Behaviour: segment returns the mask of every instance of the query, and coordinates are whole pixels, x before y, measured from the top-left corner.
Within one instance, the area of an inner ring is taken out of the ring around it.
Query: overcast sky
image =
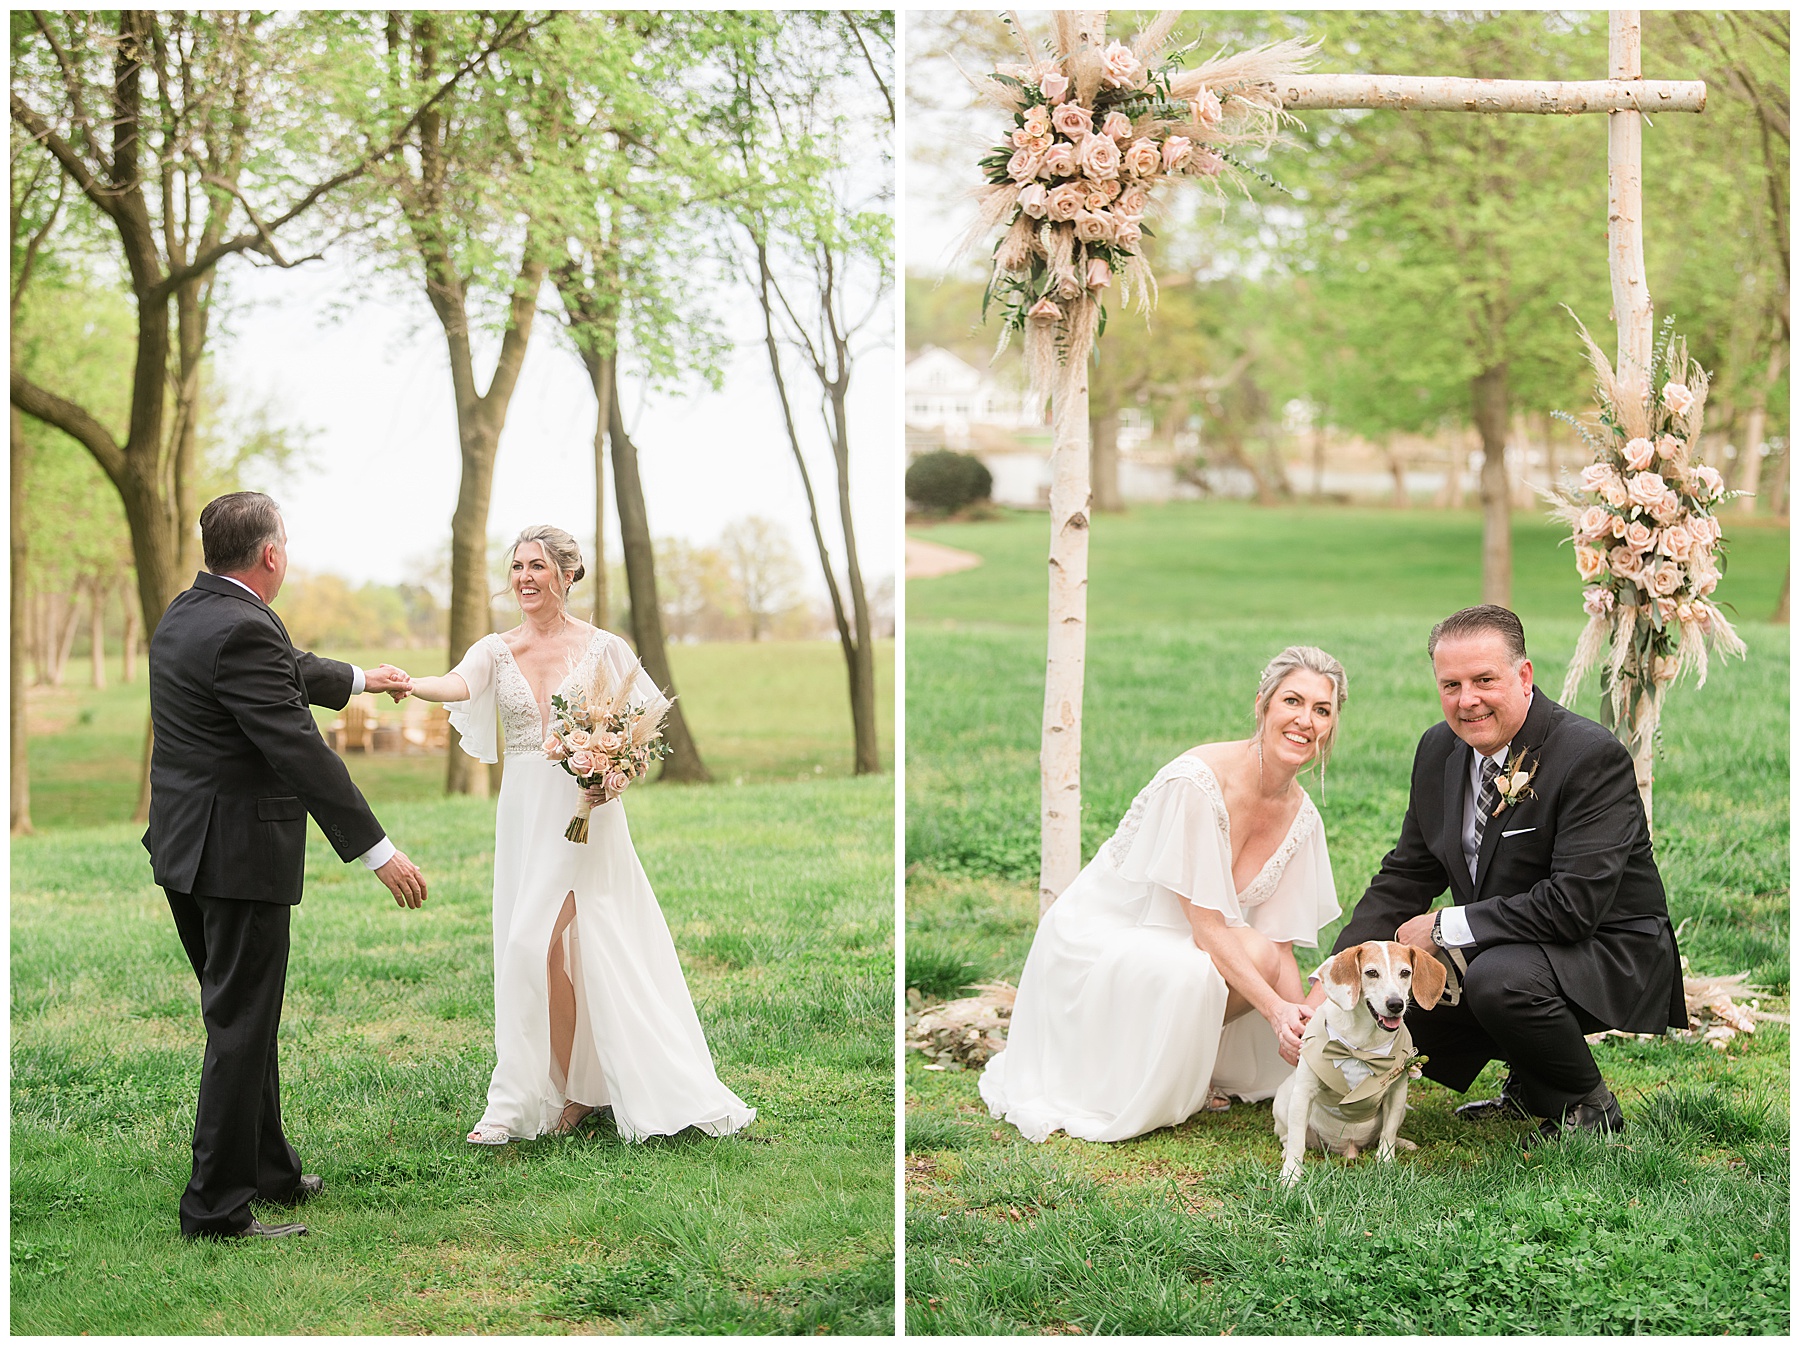
[[[459,484],[457,436],[444,336],[424,301],[390,284],[372,284],[347,262],[314,262],[294,271],[235,267],[230,283],[235,311],[215,349],[216,382],[236,409],[266,402],[278,423],[311,427],[311,469],[268,485],[283,507],[293,565],[359,580],[397,581],[447,542]],[[784,524],[805,567],[810,588],[823,594],[802,488],[780,418],[753,301],[744,295],[735,333],[741,344],[720,394],[697,385],[682,394],[646,398],[638,385],[621,388],[627,428],[637,445],[652,532],[710,544],[731,520],[758,513]],[[549,314],[540,314],[499,444],[489,532],[511,534],[530,523],[558,523],[586,541],[592,534],[594,400],[584,371]],[[859,360],[851,386],[852,506],[863,572],[870,584],[894,572],[897,542],[894,343],[890,340]],[[837,563],[843,564],[837,529],[835,480],[811,376],[794,361],[785,371]],[[477,365],[483,390],[492,374],[493,342]],[[608,505],[608,550],[617,555],[617,516]],[[362,297],[348,312],[335,314],[345,295]]]

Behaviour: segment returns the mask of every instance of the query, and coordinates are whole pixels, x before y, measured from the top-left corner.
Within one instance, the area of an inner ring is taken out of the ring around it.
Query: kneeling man
[[[1607,729],[1552,702],[1533,682],[1521,621],[1505,607],[1485,605],[1457,612],[1434,626],[1429,643],[1445,721],[1425,732],[1417,749],[1402,832],[1336,942],[1334,952],[1371,940],[1393,939],[1440,954],[1461,974],[1461,998],[1424,1013],[1413,1007],[1406,1019],[1418,1049],[1430,1058],[1422,1073],[1457,1092],[1466,1091],[1488,1060],[1504,1060],[1510,1069],[1499,1097],[1457,1109],[1469,1120],[1501,1115],[1540,1118],[1546,1139],[1573,1128],[1617,1132],[1624,1121],[1583,1037],[1609,1027],[1648,1034],[1686,1025],[1679,957],[1629,752]],[[1448,889],[1454,904],[1433,912],[1431,903]],[[1320,983],[1308,1003],[1323,1001]]]

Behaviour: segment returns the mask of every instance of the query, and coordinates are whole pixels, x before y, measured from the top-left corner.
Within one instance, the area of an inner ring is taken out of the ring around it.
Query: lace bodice
[[[1222,787],[1212,769],[1198,756],[1185,754],[1164,766],[1136,797],[1106,847],[1115,865],[1123,864],[1142,825],[1148,806],[1159,790],[1180,779],[1194,783],[1211,804],[1210,812],[1228,857],[1231,853],[1230,822]],[[1321,824],[1318,812],[1309,796],[1303,796],[1301,806],[1285,837],[1251,882],[1236,894],[1239,907],[1251,907],[1264,901],[1274,892],[1289,862]]]
[[[504,753],[509,754],[542,754],[549,714],[548,697],[573,685],[585,685],[593,678],[603,641],[611,638],[607,632],[597,629],[575,664],[554,687],[546,689],[544,703],[537,702],[528,680],[514,659],[510,650],[498,634],[491,634],[484,639],[492,643],[496,666],[495,693],[503,739]]]

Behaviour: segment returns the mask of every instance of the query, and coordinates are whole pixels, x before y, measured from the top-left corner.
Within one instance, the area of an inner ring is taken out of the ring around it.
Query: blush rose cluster
[[[987,303],[998,302],[1005,319],[1002,344],[1013,331],[1025,331],[1034,385],[1042,387],[1042,361],[1029,353],[1054,347],[1058,363],[1083,358],[1104,321],[1104,300],[1109,290],[1123,301],[1135,295],[1146,306],[1154,287],[1142,254],[1146,213],[1158,188],[1175,178],[1241,181],[1245,173],[1267,178],[1235,157],[1234,145],[1271,142],[1281,116],[1277,80],[1302,68],[1306,46],[1287,42],[1185,71],[1180,67],[1186,48],[1156,62],[1175,17],[1166,16],[1132,42],[1096,42],[1080,34],[1072,12],[1057,12],[1055,41],[1043,44],[1018,31],[1026,62],[997,64],[983,89],[1012,119],[1007,139],[980,160],[987,185],[981,189],[979,230],[1001,225]]]
[[[1697,459],[1707,386],[1705,371],[1687,357],[1685,345],[1671,338],[1655,360],[1647,384],[1620,382],[1584,330],[1590,357],[1600,375],[1599,433],[1578,426],[1597,452],[1578,480],[1553,492],[1557,514],[1570,525],[1576,571],[1584,586],[1583,605],[1591,620],[1569,672],[1570,685],[1596,663],[1606,642],[1614,647],[1603,680],[1611,687],[1628,680],[1646,687],[1670,683],[1687,668],[1698,668],[1704,681],[1707,645],[1742,654],[1743,646],[1712,598],[1722,575],[1719,561],[1723,532],[1715,511],[1730,495],[1719,472]]]
[[[636,667],[631,674],[608,686],[575,690],[568,698],[559,693],[551,695],[551,718],[542,747],[545,757],[561,766],[583,790],[599,787],[605,803],[613,801],[648,770],[650,763],[667,755],[668,748],[661,729],[669,707],[667,702],[656,712],[633,700]],[[564,834],[572,842],[587,843],[592,804],[584,794]]]

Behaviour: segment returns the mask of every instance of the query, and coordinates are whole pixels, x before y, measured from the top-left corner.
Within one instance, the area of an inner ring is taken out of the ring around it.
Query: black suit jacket
[[[311,813],[340,857],[349,861],[367,852],[385,834],[337,755],[325,743],[307,706],[317,704],[342,709],[354,684],[352,666],[296,651],[275,613],[240,584],[204,572],[165,611],[149,644],[149,673],[153,744],[149,827],[144,837],[158,885],[173,891],[294,905],[301,900],[307,815]]]
[[[1533,769],[1532,796],[1488,819],[1472,884],[1460,837],[1473,751],[1443,722],[1426,731],[1416,751],[1409,802],[1399,837],[1335,944],[1335,952],[1369,939],[1391,939],[1399,924],[1426,911],[1446,889],[1465,911],[1476,943],[1467,956],[1498,944],[1529,942],[1542,945],[1566,994],[1609,1026],[1639,1033],[1686,1026],[1679,957],[1629,752],[1605,728],[1556,704],[1539,688],[1507,761],[1522,750]]]

